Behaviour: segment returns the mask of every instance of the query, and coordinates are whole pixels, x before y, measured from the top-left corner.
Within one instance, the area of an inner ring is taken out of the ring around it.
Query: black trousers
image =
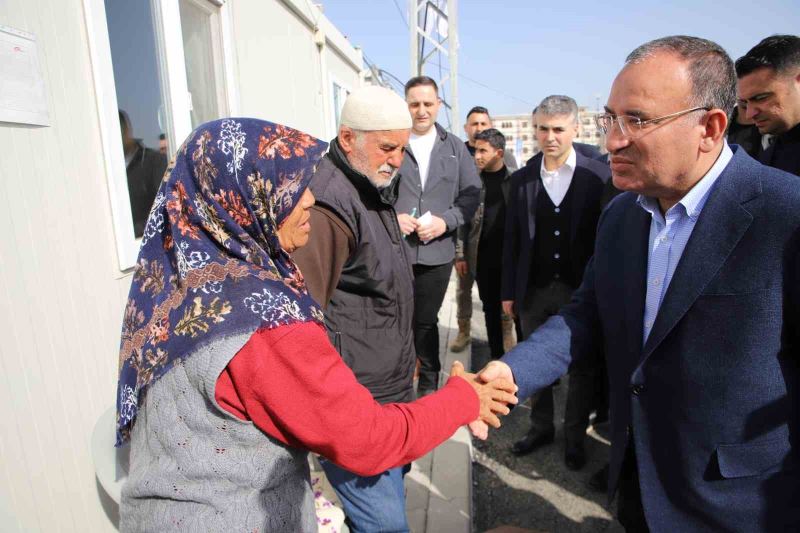
[[[618,519],[628,533],[649,533],[649,528],[646,522],[641,496],[640,486],[633,441],[631,437],[628,446],[621,470],[617,490]]]
[[[482,264],[479,257],[476,279],[485,317],[485,322],[491,357],[495,359],[499,358],[504,354],[502,332],[502,317],[501,286],[502,264]]]
[[[589,421],[589,416],[595,401],[596,375],[598,364],[597,357],[586,357],[577,361],[570,367],[564,426],[566,444],[568,448],[574,446],[582,446]],[[520,309],[520,318],[525,339],[551,316],[556,314],[561,307],[569,302],[573,289],[566,284],[555,281],[544,288],[531,287]],[[538,432],[554,432],[554,406],[552,385],[535,393],[531,399],[531,430]]]
[[[439,355],[438,313],[443,302],[452,268],[452,262],[444,264],[431,266],[418,264],[413,264],[414,282],[414,334],[416,354],[420,361],[418,392],[437,390],[441,366]]]

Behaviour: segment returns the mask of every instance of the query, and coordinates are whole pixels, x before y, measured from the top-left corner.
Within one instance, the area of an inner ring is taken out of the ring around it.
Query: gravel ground
[[[515,408],[511,414],[503,419],[503,427],[493,431],[487,441],[474,440],[475,456],[473,466],[473,531],[482,532],[505,525],[558,533],[579,532],[607,532],[620,533],[624,531],[606,506],[606,494],[592,491],[587,484],[588,480],[607,460],[609,448],[592,430],[586,442],[587,464],[578,473],[567,469],[563,461],[564,440],[561,428],[567,379],[563,379],[555,389],[556,417],[556,441],[523,457],[516,457],[510,453],[511,444],[527,432],[529,425],[529,407],[525,405]],[[472,363],[473,371],[480,368],[490,359],[478,300],[472,322],[473,330]]]

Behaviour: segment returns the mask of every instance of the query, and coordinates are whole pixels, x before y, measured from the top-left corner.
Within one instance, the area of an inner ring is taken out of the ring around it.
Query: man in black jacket
[[[738,82],[738,105],[746,107],[746,117],[753,120],[760,133],[775,136],[770,138],[771,144],[759,157],[762,163],[800,176],[800,37],[792,35],[775,35],[764,39],[747,53],[736,61],[735,65]]]
[[[369,389],[376,401],[382,403],[414,401],[413,378],[415,359],[412,325],[414,308],[413,273],[394,207],[399,183],[397,174],[409,136],[411,121],[404,100],[390,90],[375,86],[358,89],[348,97],[342,110],[339,132],[317,169],[309,187],[316,198],[310,220],[312,230],[308,244],[294,253],[293,257],[304,276],[310,293],[323,307],[329,337],[360,383]],[[320,461],[341,501],[354,531],[407,531],[403,482],[404,468],[394,468],[378,476],[360,477],[328,461]]]
[[[167,166],[167,159],[165,155],[144,145],[141,139],[135,138],[129,116],[125,111],[119,109],[119,116],[123,148],[126,162],[127,181],[135,238],[142,237],[149,213]]]
[[[464,279],[465,274],[477,281],[480,298],[482,302],[491,358],[500,358],[505,352],[505,336],[514,330],[511,317],[502,313],[501,299],[502,253],[507,204],[510,200],[510,171],[504,162],[505,138],[498,130],[491,128],[474,134],[475,160],[480,172],[482,187],[479,206],[471,222],[460,229],[459,241],[461,259],[456,261],[456,269],[460,266],[468,272],[458,274]]]
[[[476,267],[476,250],[469,256],[464,255],[464,240],[460,234],[465,232],[460,229],[456,244],[455,269],[458,276],[458,282],[456,293],[458,332],[455,339],[451,343],[449,347],[452,352],[462,352],[471,341],[472,295],[472,289]],[[480,106],[474,106],[467,114],[464,128],[467,138],[465,145],[471,156],[476,157],[476,136],[482,132],[493,128],[492,121],[487,108]],[[503,155],[503,162],[509,174],[517,170],[518,166],[515,158],[503,148],[501,151]],[[503,343],[509,350],[515,341],[513,329],[505,328]],[[505,147],[505,138],[502,143]],[[512,325],[504,322],[506,326]],[[466,228],[468,234],[470,228]]]

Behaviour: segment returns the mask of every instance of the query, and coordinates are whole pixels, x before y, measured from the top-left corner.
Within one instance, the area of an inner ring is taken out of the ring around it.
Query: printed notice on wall
[[[38,59],[35,35],[0,25],[0,86],[0,122],[8,122],[47,126],[50,122],[44,82]]]

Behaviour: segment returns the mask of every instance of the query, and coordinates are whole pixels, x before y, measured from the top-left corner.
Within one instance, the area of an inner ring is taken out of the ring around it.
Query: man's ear
[[[350,128],[346,126],[341,126],[339,130],[338,139],[338,143],[345,155],[349,155],[354,151],[355,147],[356,139],[356,135],[355,131]]]
[[[711,151],[719,142],[726,132],[728,123],[728,118],[724,111],[716,108],[707,112],[704,122],[704,130],[700,144],[700,150],[707,153]]]

